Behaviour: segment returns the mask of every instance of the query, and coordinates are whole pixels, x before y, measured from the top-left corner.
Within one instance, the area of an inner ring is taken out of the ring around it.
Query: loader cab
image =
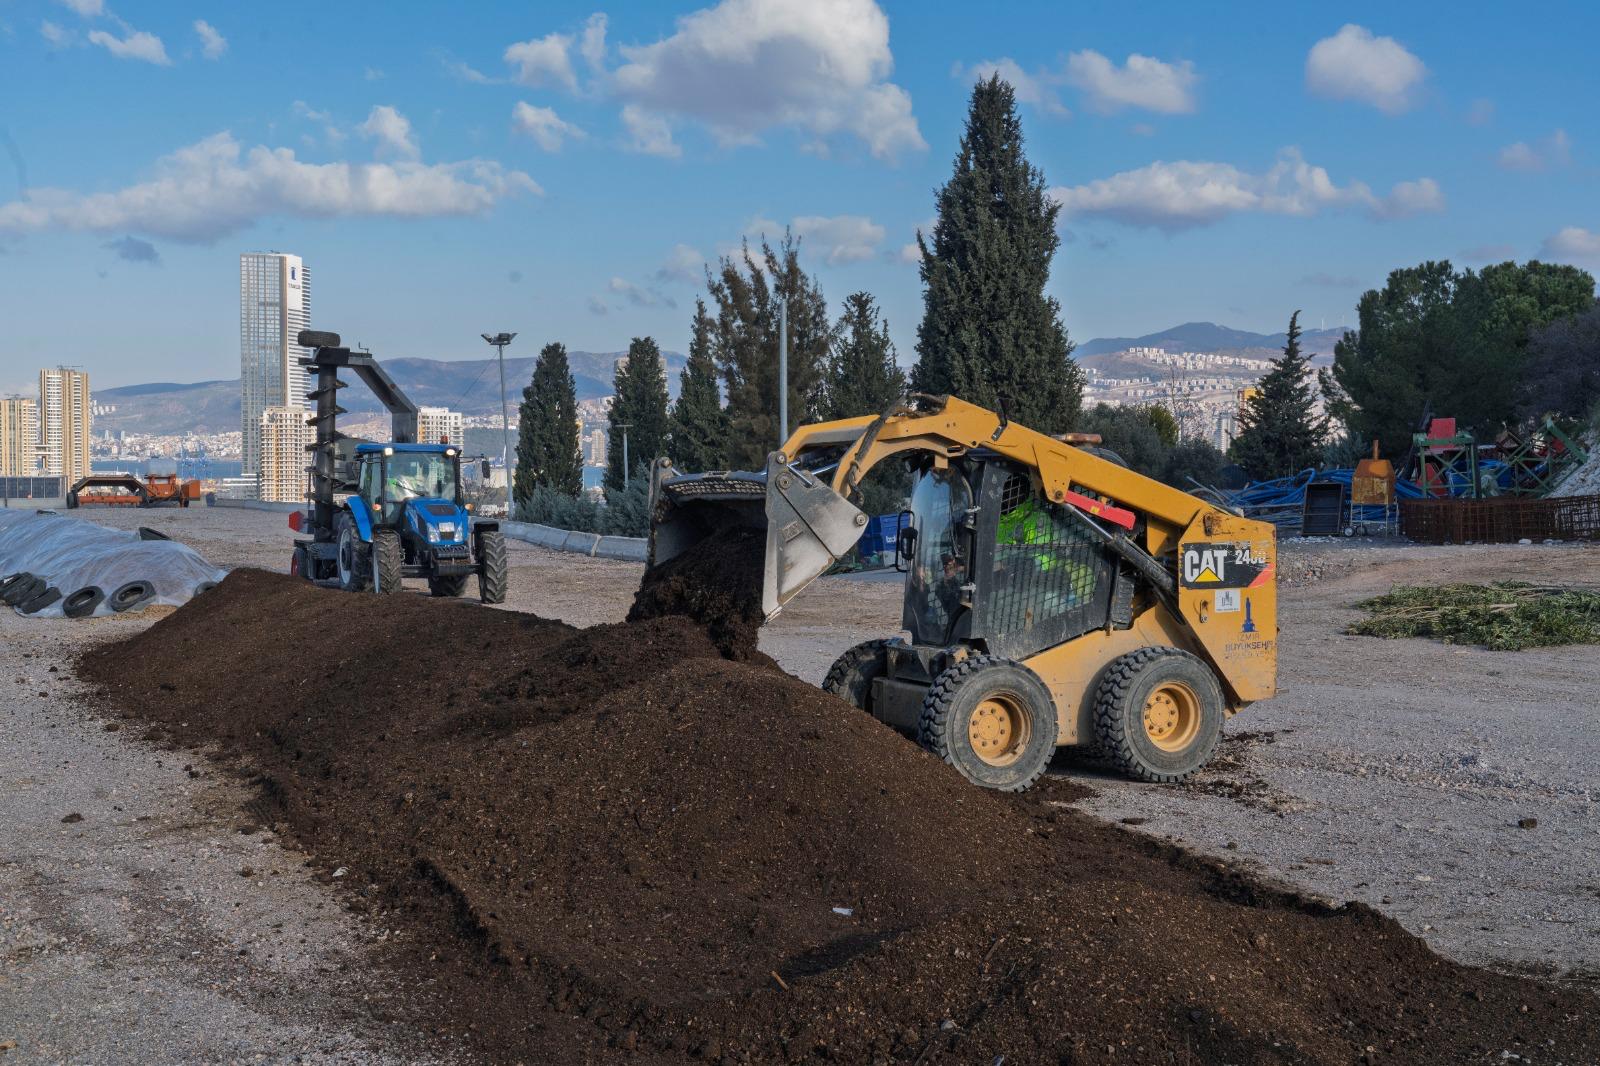
[[[407,501],[414,499],[438,499],[462,506],[460,452],[457,448],[439,445],[393,444],[364,444],[357,448],[358,473],[357,493],[380,518],[381,526],[399,525]]]
[[[910,524],[916,532],[901,543],[902,564],[908,571],[902,623],[916,645],[932,647],[972,644],[994,654],[1019,660],[1084,633],[1110,625],[1127,625],[1134,582],[1079,519],[1045,497],[1030,470],[980,449],[941,468],[930,465],[919,473],[910,500]]]

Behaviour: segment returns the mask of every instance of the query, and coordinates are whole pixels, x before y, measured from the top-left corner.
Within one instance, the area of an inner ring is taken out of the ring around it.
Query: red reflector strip
[[[1136,517],[1133,512],[1100,501],[1069,490],[1064,493],[1064,501],[1094,516],[1131,530],[1135,523]]]

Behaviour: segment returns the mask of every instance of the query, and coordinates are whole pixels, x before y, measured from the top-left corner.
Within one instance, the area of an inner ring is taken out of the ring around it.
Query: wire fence
[[[1435,544],[1490,543],[1513,543],[1523,540],[1600,540],[1600,495],[1538,499],[1502,497],[1475,500],[1465,499],[1402,500],[1400,504],[1400,532],[1415,541]]]

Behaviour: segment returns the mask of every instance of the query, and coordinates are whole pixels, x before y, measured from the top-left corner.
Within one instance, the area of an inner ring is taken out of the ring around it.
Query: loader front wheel
[[[871,697],[873,681],[884,674],[887,668],[887,648],[891,641],[885,638],[861,643],[844,652],[832,665],[822,685],[823,690],[837,696],[861,710],[872,713]]]
[[[477,546],[480,564],[479,575],[480,602],[487,604],[500,604],[505,602],[508,588],[508,564],[507,553],[503,534],[496,529],[479,534]]]
[[[1013,661],[989,655],[973,655],[946,670],[935,679],[924,700],[919,727],[919,742],[974,784],[1003,791],[1020,792],[1031,786],[1045,770],[1055,750],[1058,731],[1055,704],[1046,686],[1031,670]]]
[[[1214,752],[1225,715],[1223,695],[1215,674],[1206,663],[1190,653],[1172,647],[1152,647],[1134,651],[1113,661],[1103,674],[1096,692],[1094,715],[1096,739],[1101,752],[1128,777],[1155,783],[1173,783],[1183,780],[1201,768]]]
[[[392,530],[381,530],[374,532],[371,547],[374,591],[384,595],[398,593],[402,588],[404,559],[402,543],[398,534]]]

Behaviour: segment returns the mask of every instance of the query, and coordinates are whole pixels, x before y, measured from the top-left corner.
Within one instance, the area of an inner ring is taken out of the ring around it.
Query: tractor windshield
[[[932,470],[920,477],[912,494],[911,505],[917,534],[906,591],[903,622],[916,643],[944,644],[950,641],[954,625],[964,609],[963,600],[969,598],[964,588],[970,581],[969,539],[963,527],[973,500],[967,480],[953,470]]]
[[[398,503],[415,497],[436,497],[454,500],[458,497],[456,467],[452,457],[436,453],[397,452],[386,457],[385,502]]]

